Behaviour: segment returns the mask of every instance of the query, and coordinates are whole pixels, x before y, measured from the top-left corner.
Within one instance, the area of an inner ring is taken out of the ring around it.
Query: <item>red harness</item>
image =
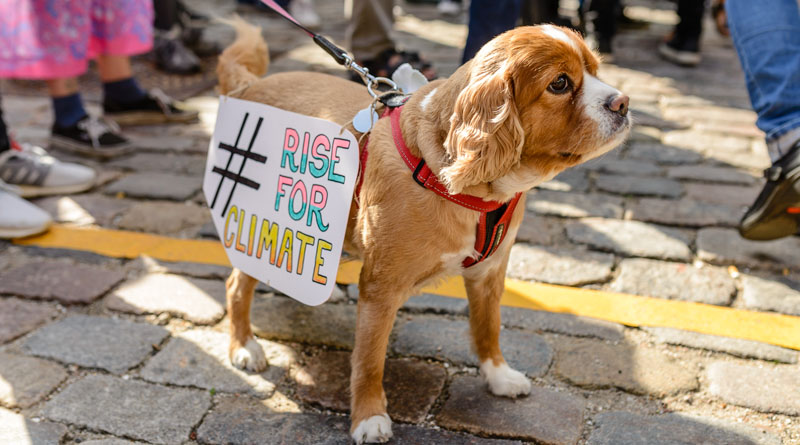
[[[392,135],[399,154],[406,164],[412,171],[412,178],[421,186],[432,191],[442,197],[466,208],[480,212],[480,217],[476,229],[476,237],[475,250],[478,254],[477,257],[468,257],[463,260],[462,266],[466,268],[481,262],[493,254],[505,238],[510,220],[523,193],[518,193],[508,202],[486,201],[476,196],[461,194],[450,194],[427,165],[424,160],[413,155],[405,143],[401,133],[400,122],[401,111],[403,107],[387,107],[383,114],[382,118],[388,115],[391,120]],[[356,195],[359,195],[364,176],[365,168],[368,155],[368,137],[360,156],[360,169],[359,176],[356,186]]]

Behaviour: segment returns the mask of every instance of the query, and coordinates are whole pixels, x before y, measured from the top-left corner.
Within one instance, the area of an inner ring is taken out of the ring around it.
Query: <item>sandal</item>
[[[367,68],[372,76],[390,78],[396,69],[405,63],[409,64],[415,69],[421,72],[429,81],[437,78],[437,73],[430,62],[420,57],[418,53],[402,51],[392,48],[384,51],[374,59],[361,62],[357,62],[360,66]],[[349,78],[355,82],[362,83],[362,79],[358,73],[352,72]]]
[[[716,26],[717,31],[723,36],[730,36],[729,28],[727,22],[727,16],[725,10],[725,0],[713,0],[711,7],[711,14]]]

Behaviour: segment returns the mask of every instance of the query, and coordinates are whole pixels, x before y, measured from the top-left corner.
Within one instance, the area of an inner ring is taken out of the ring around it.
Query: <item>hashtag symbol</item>
[[[261,187],[259,183],[242,175],[245,164],[248,159],[264,164],[268,158],[267,157],[251,151],[263,121],[263,117],[259,117],[247,150],[237,148],[250,113],[246,113],[242,121],[234,146],[220,142],[218,148],[229,152],[230,154],[224,169],[214,166],[212,172],[221,176],[210,207],[213,210],[217,202],[222,184],[226,178],[234,181],[231,189],[221,213],[223,217],[230,203],[237,185],[242,184],[253,189],[257,190]],[[229,169],[235,154],[243,157],[238,173],[234,173]]]

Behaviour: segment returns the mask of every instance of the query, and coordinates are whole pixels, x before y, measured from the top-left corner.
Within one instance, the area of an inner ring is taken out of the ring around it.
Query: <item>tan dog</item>
[[[424,159],[449,192],[473,195],[484,199],[505,202],[567,168],[603,154],[623,141],[631,125],[627,112],[628,98],[595,77],[599,61],[577,34],[567,29],[548,25],[518,28],[500,35],[484,46],[473,60],[460,67],[451,78],[433,81],[413,94],[401,112],[401,133],[412,154]],[[422,287],[448,275],[463,274],[468,294],[471,331],[475,350],[481,362],[480,371],[492,394],[513,397],[530,393],[530,380],[507,365],[499,348],[500,304],[510,247],[524,214],[524,197],[516,208],[506,239],[492,256],[473,267],[464,268],[461,261],[475,253],[476,226],[480,213],[447,200],[415,183],[392,138],[389,119],[380,119],[369,136],[369,156],[358,201],[352,205],[344,249],[363,259],[360,281],[355,346],[352,356],[351,401],[351,435],[356,442],[386,442],[392,435],[382,383],[386,347],[398,308]],[[372,101],[364,86],[334,76],[305,72],[282,73],[259,79],[266,72],[267,52],[259,30],[243,23],[237,23],[238,39],[221,54],[218,72],[221,90],[237,97],[336,122],[360,137],[348,122]],[[235,269],[227,282],[228,311],[231,318],[230,359],[235,366],[258,372],[268,365],[251,332],[249,314],[256,280]]]

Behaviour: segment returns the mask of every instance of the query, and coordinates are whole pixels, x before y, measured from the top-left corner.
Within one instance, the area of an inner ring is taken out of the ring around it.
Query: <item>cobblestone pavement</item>
[[[165,263],[146,258],[119,260],[87,253],[0,244],[0,444],[161,444],[348,443],[348,351],[352,348],[357,290],[350,287],[319,308],[308,308],[263,288],[254,302],[253,323],[271,364],[263,374],[247,374],[228,365],[224,289],[227,268],[186,263]],[[509,277],[800,316],[800,237],[758,244],[740,239],[734,225],[761,187],[760,170],[769,163],[748,102],[742,74],[731,45],[706,26],[702,64],[695,69],[679,68],[657,59],[656,46],[677,19],[668,1],[629,1],[628,14],[651,22],[648,29],[623,32],[616,41],[616,59],[601,68],[602,77],[630,95],[637,124],[628,143],[603,158],[571,170],[530,192],[528,215],[513,250]],[[662,328],[637,329],[587,318],[504,307],[503,348],[510,363],[533,379],[532,395],[514,401],[490,396],[480,380],[466,337],[465,301],[425,294],[410,300],[398,317],[391,342],[385,380],[396,443],[691,444],[800,444],[800,370],[798,352],[765,344]],[[195,238],[214,236],[200,191],[202,170],[216,108],[213,90],[188,101],[203,112],[200,124],[130,129],[139,149],[134,155],[95,166],[101,173],[97,186],[84,194],[35,200],[61,222]],[[432,5],[402,5],[397,37],[407,47],[421,50],[445,76],[456,69],[465,35],[464,17],[442,20]],[[276,18],[251,16],[265,28],[273,56],[272,72],[305,69],[344,73],[306,37]],[[49,100],[4,94],[6,114],[19,139],[46,144],[50,119]],[[341,42],[345,23],[341,1],[318,1],[324,33]],[[203,0],[192,3],[225,15],[233,2]],[[215,25],[207,33],[221,42],[231,41],[231,30]]]

